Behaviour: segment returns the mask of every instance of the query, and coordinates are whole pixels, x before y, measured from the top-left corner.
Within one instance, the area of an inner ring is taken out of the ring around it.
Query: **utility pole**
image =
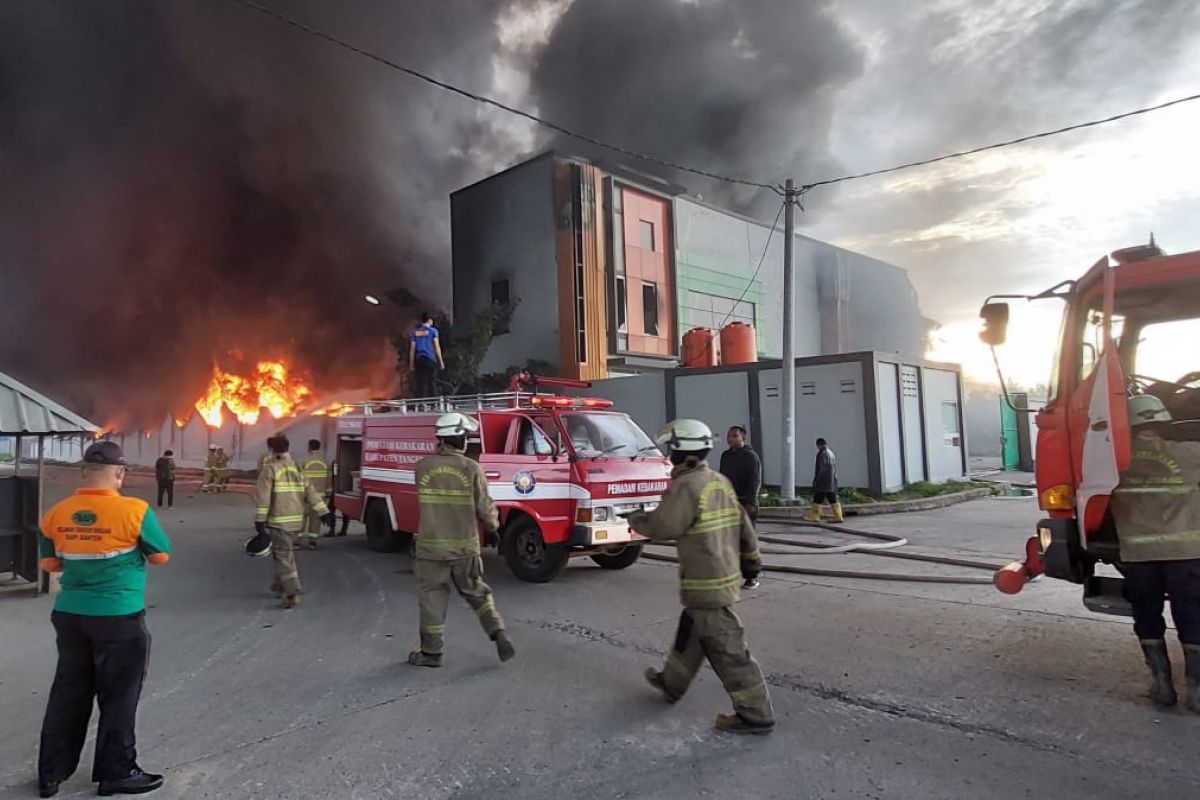
[[[782,361],[782,455],[780,497],[785,500],[795,500],[795,364],[794,341],[795,291],[794,270],[794,206],[798,203],[799,193],[790,177],[786,182],[784,198],[785,210],[783,336]]]

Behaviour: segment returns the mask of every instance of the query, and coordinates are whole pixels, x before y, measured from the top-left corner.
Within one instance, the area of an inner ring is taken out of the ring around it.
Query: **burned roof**
[[[0,373],[0,435],[56,435],[90,433],[98,433],[99,427],[61,405],[49,399],[4,373]]]

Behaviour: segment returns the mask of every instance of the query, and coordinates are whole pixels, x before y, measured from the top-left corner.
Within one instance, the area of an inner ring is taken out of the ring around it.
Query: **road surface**
[[[373,554],[358,533],[298,555],[306,593],[302,609],[282,611],[266,593],[269,563],[242,556],[239,545],[250,534],[251,502],[246,494],[196,495],[183,488],[177,509],[161,517],[177,548],[169,566],[151,571],[149,595],[153,656],[140,715],[141,764],[169,776],[158,798],[687,798],[728,796],[762,798],[1180,798],[1200,796],[1200,715],[1154,710],[1144,699],[1143,667],[1128,623],[1086,613],[1073,587],[1043,582],[1010,599],[985,586],[946,586],[770,576],[737,607],[770,685],[779,725],[770,737],[735,738],[712,730],[713,715],[729,709],[719,684],[707,667],[690,693],[674,707],[661,703],[641,679],[643,668],[660,663],[679,615],[674,567],[645,561],[619,573],[576,562],[555,584],[518,583],[493,553],[484,560],[519,655],[502,666],[465,603],[454,601],[448,620],[446,666],[438,671],[403,664],[416,642],[417,608],[407,556]],[[0,798],[32,797],[37,734],[55,659],[47,599],[10,588],[0,592]],[[998,560],[1018,552],[1037,511],[1030,501],[991,499],[930,513],[861,520],[859,527],[909,535],[914,549]],[[821,558],[767,557],[822,566],[912,571],[921,565],[854,555]],[[89,796],[90,739],[82,767],[60,796]],[[70,473],[57,472],[51,497],[70,490]],[[145,484],[130,491],[149,498]]]

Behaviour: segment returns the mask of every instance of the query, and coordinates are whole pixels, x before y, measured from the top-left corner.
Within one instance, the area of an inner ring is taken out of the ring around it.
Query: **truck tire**
[[[409,534],[398,532],[392,528],[385,504],[381,502],[374,502],[368,508],[365,519],[366,537],[368,545],[371,549],[377,552],[398,552],[407,549],[413,537]]]
[[[501,540],[501,551],[510,570],[515,576],[526,582],[543,583],[552,581],[559,576],[566,567],[569,560],[568,549],[565,544],[546,544],[540,529],[534,520],[523,515],[505,530]]]
[[[596,564],[605,569],[612,570],[621,570],[633,565],[641,555],[643,545],[629,545],[614,553],[595,554],[590,557]]]

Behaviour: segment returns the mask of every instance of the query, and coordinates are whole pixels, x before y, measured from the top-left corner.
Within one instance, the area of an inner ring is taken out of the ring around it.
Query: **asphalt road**
[[[1200,796],[1200,715],[1159,712],[1147,704],[1140,658],[1128,623],[1086,613],[1072,587],[1042,582],[1011,599],[985,586],[939,586],[770,576],[737,607],[771,688],[779,726],[770,737],[737,738],[712,730],[713,716],[729,709],[719,683],[708,669],[677,706],[662,705],[641,680],[643,667],[660,663],[679,613],[673,566],[646,562],[612,573],[579,561],[552,585],[520,584],[494,554],[484,560],[519,654],[502,666],[465,603],[453,602],[448,621],[446,666],[439,670],[408,668],[403,659],[416,642],[417,607],[407,557],[371,553],[360,536],[322,541],[320,551],[298,556],[306,593],[302,609],[282,611],[266,593],[269,564],[239,554],[252,514],[246,495],[192,496],[182,491],[177,510],[162,516],[177,548],[170,565],[151,571],[149,623],[154,639],[151,669],[141,709],[139,743],[143,766],[169,775],[159,798],[762,798],[1188,798]],[[0,592],[0,798],[32,797],[37,734],[55,659],[47,599],[8,589]],[[862,520],[861,528],[903,532],[918,550],[993,558],[1016,553],[1037,513],[1031,503],[995,499],[924,514]],[[910,571],[924,567],[865,556],[786,558],[789,563]],[[90,740],[80,772],[64,787],[64,797],[89,795]],[[70,485],[58,474],[52,496]]]

